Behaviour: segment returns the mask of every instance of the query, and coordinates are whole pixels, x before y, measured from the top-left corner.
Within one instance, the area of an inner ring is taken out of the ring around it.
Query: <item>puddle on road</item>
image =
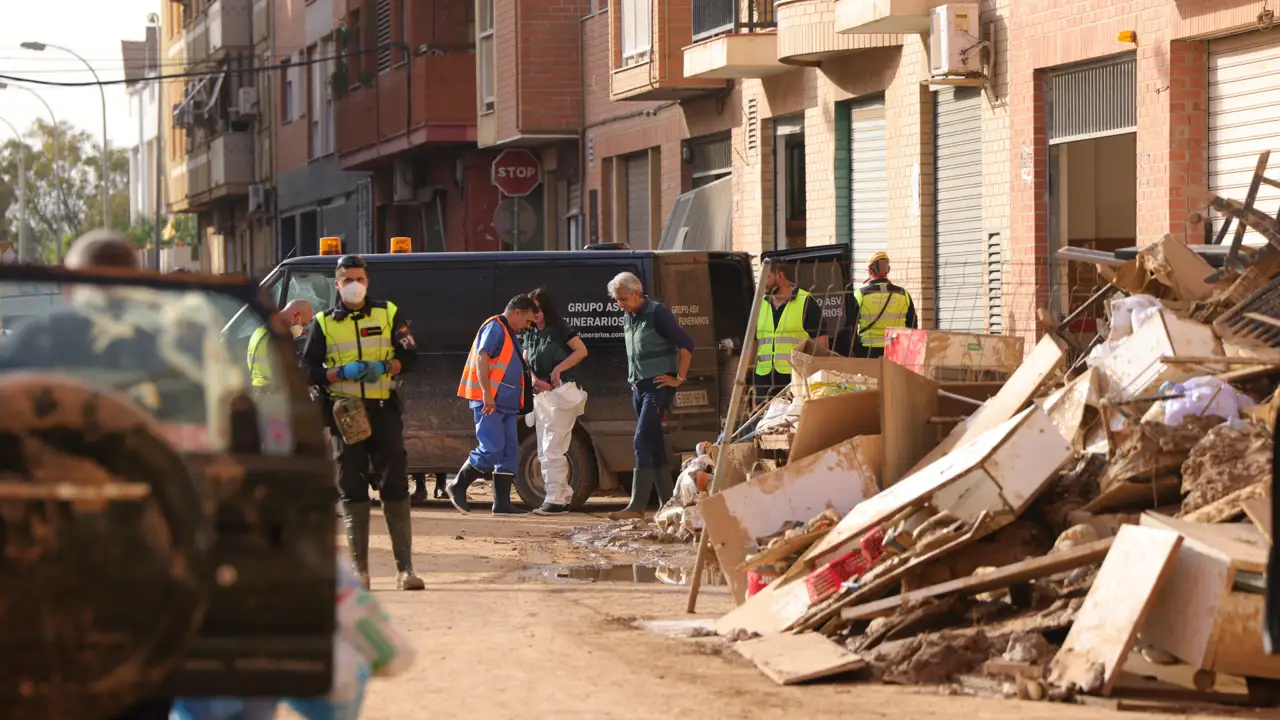
[[[528,569],[526,575],[528,579],[549,582],[602,582],[617,583],[685,585],[689,584],[693,575],[692,568],[638,564],[597,564],[593,565],[568,565],[536,566]],[[702,586],[721,586],[726,583],[718,568],[709,568],[702,573]]]

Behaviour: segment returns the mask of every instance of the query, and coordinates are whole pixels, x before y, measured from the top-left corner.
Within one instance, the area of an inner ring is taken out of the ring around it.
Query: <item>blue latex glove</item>
[[[365,369],[358,379],[364,383],[373,383],[379,381],[383,375],[390,371],[390,363],[386,361],[372,361],[367,363]]]
[[[358,379],[368,372],[368,363],[364,361],[354,361],[339,368],[338,375],[339,380],[349,381]]]

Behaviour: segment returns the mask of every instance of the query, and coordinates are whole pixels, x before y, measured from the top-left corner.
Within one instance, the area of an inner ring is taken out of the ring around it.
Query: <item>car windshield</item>
[[[50,374],[97,389],[122,394],[156,418],[181,451],[216,452],[228,450],[232,400],[251,394],[251,378],[245,351],[229,342],[222,330],[237,313],[256,327],[263,327],[264,320],[232,295],[205,288],[159,288],[63,281],[31,284],[0,280],[0,326],[5,332],[0,344],[0,384],[17,372]],[[265,454],[292,453],[291,404],[286,390],[252,393]],[[283,378],[284,363],[292,359],[287,345],[268,344],[264,359],[268,375]]]

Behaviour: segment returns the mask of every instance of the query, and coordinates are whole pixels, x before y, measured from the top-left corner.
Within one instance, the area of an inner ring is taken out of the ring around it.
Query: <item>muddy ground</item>
[[[424,593],[395,592],[390,544],[381,520],[375,516],[371,555],[376,596],[416,643],[417,663],[401,677],[373,681],[362,717],[366,720],[550,718],[697,718],[821,717],[971,719],[975,717],[1035,720],[1116,717],[1175,717],[1071,705],[943,696],[939,688],[900,687],[847,680],[815,685],[782,688],[775,685],[716,638],[674,638],[654,630],[668,620],[685,622],[685,586],[668,584],[655,565],[692,565],[693,545],[637,548],[624,555],[599,547],[573,545],[571,530],[604,521],[603,517],[581,514],[551,519],[530,516],[496,519],[482,512],[464,516],[440,504],[414,510],[415,564],[429,586]],[[703,587],[697,617],[712,619],[733,605],[726,587]]]

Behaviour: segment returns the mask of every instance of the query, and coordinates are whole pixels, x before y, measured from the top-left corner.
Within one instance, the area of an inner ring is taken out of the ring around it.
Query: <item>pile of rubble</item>
[[[1128,701],[1258,703],[1264,680],[1280,680],[1280,661],[1262,648],[1266,561],[1272,540],[1270,488],[1280,348],[1280,240],[1274,220],[1238,203],[1211,197],[1212,207],[1259,232],[1271,243],[1246,254],[1236,241],[1222,270],[1171,237],[1142,249],[1135,260],[1096,262],[1109,285],[1091,301],[1107,308],[1108,321],[1091,342],[1052,329],[1024,356],[1018,338],[904,330],[889,339],[885,360],[848,359],[807,346],[792,356],[794,387],[765,410],[753,433],[723,449],[716,492],[695,506],[738,606],[714,626],[776,682],[787,684],[853,671],[887,682],[941,684],[955,692],[1060,700],[1101,696]]]

